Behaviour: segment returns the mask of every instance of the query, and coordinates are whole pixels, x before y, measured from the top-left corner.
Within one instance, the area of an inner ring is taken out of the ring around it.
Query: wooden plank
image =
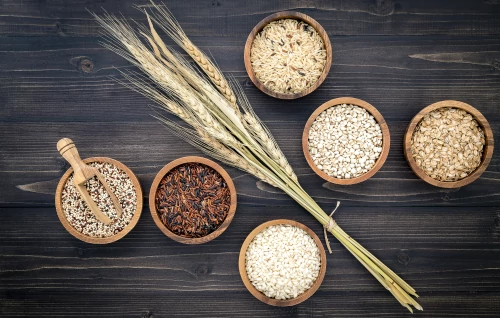
[[[491,121],[499,120],[496,101],[499,97],[500,77],[500,43],[499,39],[483,38],[398,37],[340,37],[332,39],[333,51],[333,63],[329,76],[317,91],[303,98],[292,101],[279,100],[263,94],[249,81],[243,65],[243,40],[239,38],[194,37],[193,41],[212,54],[224,72],[232,75],[243,85],[245,92],[256,111],[265,121],[306,121],[315,108],[332,98],[343,96],[351,96],[364,99],[379,109],[385,118],[409,121],[420,109],[439,100],[454,99],[466,102],[476,107]],[[46,38],[43,42],[37,38],[12,38],[0,43],[0,113],[0,120],[12,122],[29,121],[135,121],[151,121],[148,105],[150,101],[114,82],[109,76],[120,76],[115,67],[125,70],[131,66],[120,57],[100,47],[96,38],[70,39],[62,42],[57,38]],[[85,68],[85,60],[93,64],[91,72]],[[82,112],[87,107],[92,107],[92,112]]]
[[[497,0],[477,1],[472,0],[462,1],[414,1],[404,0],[396,1],[390,0],[380,1],[376,0],[334,1],[321,0],[315,1],[268,1],[262,0],[247,2],[240,2],[219,0],[207,1],[171,1],[164,1],[185,29],[188,35],[247,36],[251,29],[263,18],[278,11],[293,10],[299,11],[311,16],[324,26],[328,33],[334,35],[432,35],[436,34],[449,35],[498,35],[500,31],[500,7]],[[8,0],[2,1],[0,27],[0,35],[16,35],[57,36],[63,37],[72,36],[95,36],[100,30],[86,9],[96,12],[102,12],[102,8],[114,14],[122,13],[128,18],[133,18],[144,23],[144,16],[132,7],[132,1],[126,3],[114,0],[101,1],[94,3],[83,0],[73,1],[69,3],[54,1],[41,2]],[[144,0],[134,2],[141,7],[149,7],[149,1]]]
[[[54,205],[53,196],[59,179],[69,166],[58,153],[55,144],[61,137],[69,137],[76,143],[82,157],[104,156],[113,158],[124,163],[138,175],[146,197],[155,174],[167,163],[182,156],[193,155],[205,155],[174,136],[156,121],[139,123],[130,122],[116,123],[35,123],[7,123],[0,125],[0,134],[4,137],[0,141],[0,177],[3,181],[0,185],[0,204],[4,206]],[[500,164],[500,156],[494,156],[487,170],[480,179],[465,187],[458,189],[443,189],[432,186],[419,179],[410,169],[404,158],[402,141],[407,122],[396,121],[388,121],[391,134],[391,149],[386,163],[374,177],[360,184],[349,186],[333,185],[318,177],[308,166],[302,152],[300,139],[304,122],[269,122],[272,131],[281,147],[295,169],[303,185],[316,200],[326,206],[334,206],[337,199],[351,205],[384,205],[388,206],[423,205],[434,205],[497,206],[500,199],[499,185],[500,175],[498,171]],[[234,181],[242,201],[268,205],[289,205],[294,202],[279,190],[260,182],[256,183],[256,179],[233,168],[227,168]],[[493,123],[494,136],[500,135],[499,126]],[[33,162],[31,154],[36,155],[36,162]]]
[[[74,238],[61,226],[53,208],[4,208],[0,210],[0,291],[26,290],[86,289],[90,292],[110,290],[125,292],[137,290],[177,291],[181,292],[218,290],[223,291],[245,291],[238,274],[238,253],[244,239],[253,228],[266,221],[279,218],[289,218],[303,223],[318,234],[322,232],[320,224],[298,206],[282,207],[239,205],[231,225],[218,239],[202,245],[186,246],[168,239],[156,226],[146,208],[135,229],[119,242],[103,246],[89,245]],[[336,219],[340,226],[408,282],[421,294],[436,292],[496,292],[500,281],[500,215],[497,207],[483,208],[479,212],[467,207],[414,208],[353,207],[341,206]],[[327,273],[320,292],[381,292],[380,284],[332,237],[333,254],[327,255]],[[388,292],[385,297],[394,301]]]
[[[54,288],[47,290],[33,289],[29,291],[9,291],[5,302],[0,307],[0,313],[7,317],[95,317],[99,316],[112,317],[140,317],[144,318],[163,317],[191,317],[203,315],[203,317],[241,317],[245,318],[264,317],[403,317],[408,315],[398,303],[386,297],[383,292],[340,292],[334,293],[318,291],[313,297],[301,304],[291,307],[273,307],[262,303],[248,293],[242,292],[207,291],[190,292],[162,291],[141,289],[131,292],[126,292],[110,290],[94,291],[75,289],[62,290]],[[442,292],[425,295],[420,301],[424,308],[424,312],[418,312],[418,317],[498,317],[500,293],[471,294]]]

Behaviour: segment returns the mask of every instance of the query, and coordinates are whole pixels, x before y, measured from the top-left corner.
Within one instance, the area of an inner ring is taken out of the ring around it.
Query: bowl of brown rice
[[[253,29],[247,39],[244,52],[245,69],[255,86],[265,93],[276,98],[285,99],[294,99],[302,97],[316,90],[325,79],[330,69],[332,58],[332,50],[328,35],[319,23],[307,15],[298,12],[286,11],[273,14],[260,21]]]

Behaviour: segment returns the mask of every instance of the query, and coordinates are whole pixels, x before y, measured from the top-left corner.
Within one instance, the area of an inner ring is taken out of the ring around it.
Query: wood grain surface
[[[422,317],[498,317],[500,312],[500,156],[496,151],[481,178],[464,187],[453,189],[438,188],[419,179],[408,166],[403,153],[403,137],[410,121],[423,107],[442,100],[458,100],[474,106],[487,118],[495,137],[500,136],[500,1],[368,0],[338,1],[294,1],[164,0],[194,43],[214,57],[222,71],[239,81],[256,112],[268,126],[299,177],[302,186],[329,212],[339,199],[342,203],[335,217],[340,226],[416,289],[425,312],[415,314]],[[147,0],[0,1],[0,213],[0,317],[174,317],[178,316],[235,317],[354,317],[404,317],[409,313],[332,237],[333,255],[327,255],[328,268],[322,285],[312,297],[295,307],[279,308],[261,303],[247,291],[238,274],[238,254],[245,237],[261,223],[278,218],[297,220],[320,234],[323,227],[284,193],[235,169],[225,166],[238,192],[238,208],[231,225],[220,237],[201,246],[178,244],[159,231],[148,213],[144,213],[134,229],[120,241],[98,247],[73,238],[59,222],[54,205],[54,194],[59,180],[69,166],[53,146],[61,137],[70,137],[86,157],[108,156],[125,164],[137,175],[146,196],[157,172],[167,163],[183,156],[202,154],[168,132],[152,117],[149,100],[117,84],[109,76],[120,76],[118,69],[133,69],[126,61],[99,46],[99,28],[87,11],[105,10],[144,22],[144,16],[131,5],[148,6]],[[319,21],[330,37],[333,58],[329,75],[316,91],[292,102],[273,98],[259,91],[247,76],[243,60],[244,44],[252,28],[267,15],[286,10],[302,12]],[[310,169],[302,153],[301,138],[304,125],[314,110],[327,101],[340,96],[354,96],[375,106],[383,115],[391,134],[391,149],[384,165],[374,176],[360,184],[343,186],[325,182]]]

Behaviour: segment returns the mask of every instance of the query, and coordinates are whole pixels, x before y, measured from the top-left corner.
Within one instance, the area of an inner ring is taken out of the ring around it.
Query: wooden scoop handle
[[[85,164],[81,159],[75,145],[71,139],[67,138],[63,138],[57,142],[57,148],[60,153],[71,165],[74,171],[74,182],[75,186],[91,211],[93,212],[97,219],[103,223],[107,224],[111,223],[112,220],[98,208],[97,204],[93,201],[85,186],[85,182],[96,175],[102,183],[105,184],[106,189],[111,196],[115,198],[113,201],[116,207],[116,201],[118,201],[114,195],[110,190],[104,179],[96,169]],[[121,207],[120,205],[116,212],[121,216]]]
[[[80,157],[77,149],[72,140],[68,138],[63,138],[57,142],[57,148],[60,153],[70,164],[74,170],[74,174],[75,184],[80,184],[84,182],[95,175],[95,172],[91,169],[82,161]]]

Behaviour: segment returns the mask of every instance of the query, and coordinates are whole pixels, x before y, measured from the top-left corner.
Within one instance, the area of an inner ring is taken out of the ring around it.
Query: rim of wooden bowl
[[[264,223],[255,228],[246,238],[240,250],[239,259],[238,263],[240,275],[245,286],[254,297],[265,303],[270,305],[283,307],[296,305],[306,300],[310,297],[317,291],[325,277],[327,261],[326,257],[326,253],[322,244],[322,243],[318,237],[310,228],[299,222],[286,219],[276,219]],[[278,225],[280,224],[286,224],[298,227],[306,231],[314,240],[320,251],[321,264],[320,271],[316,280],[308,290],[295,298],[284,300],[280,300],[268,297],[254,287],[248,277],[246,270],[246,252],[249,245],[256,235],[269,226]]]
[[[237,202],[237,196],[236,189],[232,180],[228,173],[218,164],[206,158],[195,156],[187,156],[174,160],[163,167],[158,173],[153,181],[149,195],[149,206],[151,214],[155,223],[164,234],[170,238],[180,243],[187,244],[202,244],[210,241],[218,237],[227,229],[233,218],[236,210]],[[174,168],[185,163],[196,163],[208,166],[218,172],[224,179],[230,191],[231,201],[230,207],[227,216],[221,225],[211,233],[203,237],[197,238],[190,238],[179,236],[168,229],[162,222],[158,214],[155,201],[157,189],[164,176]]]
[[[478,179],[488,166],[493,154],[494,145],[493,132],[488,122],[481,112],[469,104],[460,101],[452,100],[444,100],[432,104],[424,108],[414,116],[407,128],[404,138],[404,154],[409,165],[415,174],[420,178],[428,183],[438,187],[447,188],[458,188],[469,184]],[[416,163],[411,154],[411,139],[415,129],[418,124],[426,114],[432,111],[444,107],[450,107],[464,110],[471,114],[481,127],[485,135],[485,147],[484,145],[481,164],[470,174],[466,177],[458,181],[448,182],[441,181],[434,179],[426,174]]]
[[[117,234],[109,237],[101,238],[88,236],[76,230],[68,221],[64,213],[62,206],[62,191],[68,179],[73,172],[73,168],[69,168],[61,178],[56,189],[55,202],[57,214],[60,221],[66,230],[73,236],[82,241],[93,244],[106,244],[117,241],[129,233],[136,225],[142,213],[143,202],[142,189],[138,180],[134,173],[127,166],[120,162],[111,158],[105,157],[92,157],[81,160],[86,164],[94,162],[106,162],[114,165],[125,172],[131,180],[136,191],[137,203],[136,209],[130,223],[121,231]]]
[[[327,33],[319,23],[308,15],[299,12],[291,11],[281,11],[273,14],[263,19],[253,28],[248,37],[245,45],[244,54],[244,62],[247,73],[254,85],[263,92],[270,96],[281,99],[296,99],[308,95],[319,87],[326,78],[330,69],[332,61],[332,47]],[[269,89],[261,82],[257,78],[255,74],[250,60],[251,48],[253,42],[256,36],[265,26],[271,22],[289,18],[305,22],[314,28],[322,38],[326,51],[326,61],[322,73],[314,85],[300,92],[292,94],[285,94],[273,91]]]
[[[323,179],[331,183],[342,185],[348,185],[360,183],[370,178],[382,167],[386,160],[390,149],[390,134],[388,126],[385,120],[379,111],[374,106],[363,100],[351,97],[339,97],[326,102],[316,109],[311,115],[306,123],[302,137],[302,144],[303,152],[308,163],[312,170]],[[329,176],[315,165],[312,157],[309,152],[308,142],[308,138],[311,126],[317,117],[325,110],[340,104],[351,104],[365,109],[373,116],[381,128],[382,134],[382,151],[374,166],[369,171],[362,175],[355,178],[347,179],[341,179]]]

